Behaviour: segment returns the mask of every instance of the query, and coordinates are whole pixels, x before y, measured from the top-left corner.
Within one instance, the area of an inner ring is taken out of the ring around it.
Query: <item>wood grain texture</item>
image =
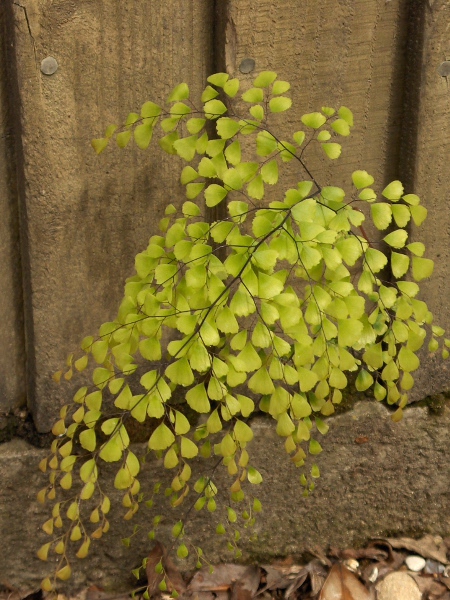
[[[7,46],[9,39],[7,17],[3,3],[0,7],[0,215],[0,287],[1,291],[0,312],[0,413],[6,413],[26,403],[25,378],[25,353],[23,311],[22,271],[21,267],[19,221],[17,197],[17,188],[15,181],[14,121],[10,91],[10,73],[8,73],[8,50]]]
[[[448,30],[450,4],[443,0],[411,2],[404,0],[306,0],[300,4],[292,0],[230,0],[228,19],[229,25],[227,68],[231,76],[238,74],[241,61],[247,58],[255,59],[255,71],[245,76],[248,87],[256,73],[267,69],[276,71],[280,78],[291,81],[294,109],[279,118],[277,125],[288,134],[302,127],[299,119],[302,113],[320,109],[324,105],[334,106],[347,105],[354,112],[355,124],[351,137],[343,142],[342,157],[334,163],[313,152],[305,159],[320,184],[335,184],[350,192],[350,174],[356,168],[364,168],[374,175],[379,192],[392,179],[405,181],[407,191],[420,193],[431,214],[423,232],[429,251],[436,264],[435,277],[429,282],[425,282],[423,296],[443,326],[450,328],[449,298],[450,294],[449,255],[450,218],[447,203],[450,185],[448,176],[449,142],[449,81],[436,73],[439,64],[450,57]],[[430,358],[423,351],[423,367],[417,375],[418,385],[411,396],[417,400],[431,393],[450,389],[450,369],[438,356]],[[293,168],[286,180],[286,185],[293,185],[306,175]],[[385,235],[369,227],[369,237],[375,242]],[[236,112],[243,110],[243,106],[234,102]]]
[[[236,59],[229,72],[238,73],[239,64],[245,58],[253,58],[256,62],[255,72],[245,76],[250,81],[257,72],[268,69],[277,71],[280,78],[291,81],[294,109],[290,111],[284,125],[287,133],[300,127],[299,117],[304,113],[319,109],[323,106],[348,106],[355,114],[355,127],[350,139],[345,141],[341,159],[335,163],[319,156],[310,156],[308,160],[320,181],[331,181],[349,190],[350,172],[356,168],[364,168],[373,174],[380,186],[397,175],[397,160],[392,157],[391,148],[395,148],[398,139],[402,104],[402,80],[403,58],[402,51],[405,41],[405,0],[397,0],[387,3],[382,0],[306,0],[300,4],[293,0],[231,0],[229,18],[236,30]]]
[[[35,363],[29,382],[28,396],[38,429],[44,431],[50,427],[60,403],[71,398],[70,385],[60,389],[51,382],[51,374],[60,367],[65,355],[76,347],[83,336],[96,331],[99,324],[113,317],[122,293],[124,278],[132,274],[134,255],[148,243],[167,202],[180,202],[184,196],[179,182],[179,161],[154,149],[148,151],[109,149],[98,159],[90,147],[90,138],[102,136],[108,123],[122,123],[130,110],[138,110],[147,99],[162,101],[176,83],[188,81],[194,95],[198,94],[212,68],[212,6],[209,0],[172,0],[148,4],[137,1],[91,0],[23,0],[26,11],[14,5],[16,25],[16,57],[21,99],[24,158],[23,176],[27,183],[24,201],[25,209],[21,225],[28,240],[30,287],[27,310],[30,315],[30,353],[34,353]],[[45,76],[40,71],[40,61],[52,55],[60,66],[53,76]]]
[[[425,243],[427,250],[426,255],[435,261],[435,270],[431,279],[422,283],[422,296],[434,313],[436,323],[450,331],[450,213],[449,209],[450,187],[449,169],[450,161],[450,83],[447,78],[441,77],[437,70],[441,63],[450,58],[450,40],[448,26],[450,19],[450,5],[448,1],[436,0],[418,7],[410,15],[416,22],[416,26],[423,29],[423,50],[415,67],[416,79],[412,88],[417,95],[416,106],[411,108],[416,116],[416,143],[404,146],[406,165],[405,170],[411,186],[420,197],[428,212],[428,217],[418,232],[421,241]],[[422,354],[421,370],[418,374],[414,397],[418,398],[450,390],[450,364],[442,361],[439,352],[431,358],[425,350]],[[411,231],[412,239],[416,239],[417,231],[413,226]]]
[[[22,262],[25,275],[25,313],[27,325],[28,400],[39,430],[49,429],[60,403],[67,401],[77,384],[59,388],[51,382],[51,375],[84,335],[94,332],[100,323],[114,316],[125,277],[132,273],[134,255],[145,246],[167,202],[181,202],[184,194],[178,182],[179,161],[155,149],[148,152],[112,149],[96,158],[88,142],[102,134],[107,123],[122,123],[130,110],[137,110],[146,99],[161,100],[180,80],[190,83],[193,96],[198,95],[209,72],[220,69],[242,77],[244,90],[258,71],[272,69],[292,83],[293,110],[274,119],[282,135],[300,129],[300,115],[327,105],[348,105],[356,115],[353,136],[344,141],[342,158],[335,163],[312,151],[306,160],[320,183],[339,185],[350,193],[351,171],[363,167],[373,174],[380,190],[391,179],[406,178],[408,186],[417,188],[435,216],[430,218],[427,233],[431,255],[440,263],[434,283],[426,284],[427,299],[438,316],[446,312],[448,251],[436,242],[435,230],[450,228],[444,199],[448,195],[445,157],[448,153],[448,81],[437,74],[436,69],[450,53],[444,25],[449,6],[445,1],[371,0],[252,0],[171,0],[151,5],[134,0],[23,0],[9,5],[14,17],[14,53],[19,95],[16,113],[22,131],[20,164]],[[52,55],[60,66],[55,74],[47,77],[40,72],[41,59]],[[290,163],[284,183],[287,188],[306,176]],[[238,70],[244,58],[255,59],[256,71],[244,76]],[[424,24],[423,40],[415,34]],[[419,63],[404,59],[409,56],[420,57]],[[376,242],[380,234],[372,230],[369,234]],[[239,112],[243,107],[233,101],[232,108]],[[436,387],[447,385],[446,375]],[[7,252],[17,243],[11,238]],[[413,74],[420,69],[420,82]],[[420,118],[414,116],[420,105]]]

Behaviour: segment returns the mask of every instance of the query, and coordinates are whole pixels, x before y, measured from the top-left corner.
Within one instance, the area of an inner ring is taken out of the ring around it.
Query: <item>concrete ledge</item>
[[[255,543],[244,542],[244,560],[267,561],[290,554],[298,556],[316,545],[323,547],[359,545],[372,537],[403,535],[418,537],[424,533],[448,535],[450,531],[450,447],[448,443],[450,424],[450,407],[444,406],[441,415],[431,415],[426,408],[416,406],[406,409],[403,422],[393,423],[386,408],[375,402],[361,401],[350,411],[330,419],[330,430],[324,441],[324,451],[317,459],[322,475],[313,494],[305,500],[301,495],[297,472],[290,462],[268,419],[259,416],[254,422],[256,437],[249,447],[252,463],[263,473],[264,483],[257,491],[265,509],[257,525],[259,540]],[[0,583],[21,589],[35,587],[52,566],[35,558],[36,548],[47,539],[40,528],[49,508],[38,505],[35,500],[36,491],[45,485],[45,478],[37,469],[38,461],[47,454],[45,450],[38,450],[19,440],[0,445],[0,538],[5,549],[0,566]],[[141,537],[135,535],[131,548],[125,549],[119,538],[129,536],[134,524],[119,519],[123,509],[116,493],[118,522],[105,537],[93,545],[92,554],[87,561],[76,561],[70,586],[77,589],[92,582],[107,589],[131,588],[136,582],[129,572],[152,547],[145,535],[151,527],[152,515],[144,509],[137,514],[136,522],[144,524]],[[212,562],[229,561],[230,556],[222,539],[211,532],[201,513],[194,513],[187,529],[188,534],[194,543],[201,545]],[[141,479],[152,487],[156,477],[164,470],[154,462],[149,462]],[[166,508],[167,524],[161,528],[157,538],[170,545],[169,533],[175,514]],[[219,468],[216,482],[225,486],[232,480]]]

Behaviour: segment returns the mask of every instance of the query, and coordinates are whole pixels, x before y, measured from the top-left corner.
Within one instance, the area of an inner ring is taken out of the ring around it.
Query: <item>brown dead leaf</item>
[[[439,577],[439,581],[444,584],[447,588],[449,591],[450,589],[450,577],[445,577],[445,575],[440,575]]]
[[[329,554],[334,557],[338,558],[340,560],[345,560],[352,559],[356,560],[367,559],[378,561],[386,561],[389,557],[391,553],[387,550],[373,545],[365,548],[357,549],[345,549],[343,550],[334,548],[330,548]]]
[[[112,594],[102,588],[92,584],[89,588],[82,590],[75,596],[71,596],[65,600],[129,600],[130,593],[124,592],[116,594]],[[50,597],[48,600],[53,600],[55,599]],[[56,600],[59,600],[59,594]]]
[[[215,600],[218,598],[222,599],[223,598],[219,595],[214,594],[216,593],[204,591],[206,592],[196,592],[194,596],[194,600]],[[224,595],[223,600],[228,600],[228,592],[224,592]]]
[[[446,586],[441,583],[432,576],[425,576],[414,573],[409,572],[408,575],[414,579],[422,595],[422,597],[428,600],[438,600],[445,594],[447,590]]]
[[[370,542],[369,547],[385,547],[388,554],[388,559],[379,561],[376,566],[379,568],[380,573],[378,579],[384,578],[389,572],[398,570],[400,566],[404,563],[405,557],[405,551],[398,551],[394,550],[388,539],[375,539]]]
[[[186,591],[186,584],[179,570],[174,563],[168,554],[165,552],[163,563],[166,575],[166,579],[168,588],[168,591],[172,591],[176,590],[181,597]]]
[[[19,590],[14,587],[6,582],[2,580],[0,583],[0,593],[2,598],[6,598],[8,600],[43,600],[45,594],[39,589],[25,589]]]
[[[386,561],[387,563],[393,562],[395,558],[395,554],[391,545],[386,539],[374,539],[369,542],[368,547],[370,548],[374,547],[378,548],[379,547],[385,550],[388,554]]]
[[[262,571],[261,582],[264,586],[264,590],[261,590],[258,595],[267,590],[276,589],[276,583],[284,577],[277,566],[269,565],[261,565]]]
[[[163,545],[159,542],[155,542],[155,544],[147,559],[146,572],[148,584],[148,591],[150,598],[154,595],[160,595],[159,585],[163,579],[163,575],[156,573],[155,569],[158,563],[162,561],[164,554],[164,549]]]
[[[371,600],[371,595],[369,591],[352,572],[342,565],[336,563],[332,568],[324,584],[318,600]]]
[[[313,547],[308,549],[309,554],[310,553],[319,560],[321,564],[326,566],[329,568],[331,568],[333,564],[328,557],[327,554],[323,548],[319,546],[315,546]]]
[[[195,592],[192,596],[193,600],[229,600],[229,590],[219,591],[215,592],[205,591]],[[189,591],[188,594],[189,596]]]
[[[250,566],[243,571],[239,578],[232,582],[230,600],[252,600],[257,592],[261,579],[261,572],[259,568]]]
[[[387,538],[386,540],[393,548],[409,550],[425,558],[428,558],[444,564],[449,564],[446,553],[446,547],[443,539],[439,537],[428,534],[419,540],[415,540],[411,538]]]
[[[389,574],[398,570],[404,564],[404,554],[399,552],[393,551],[389,545],[390,551],[389,558],[385,561],[383,560],[369,565],[362,570],[361,576],[366,585],[372,584],[383,579]],[[376,567],[376,573],[373,572]],[[375,580],[372,579],[375,575]]]
[[[146,573],[148,582],[148,592],[151,597],[160,595],[159,586],[165,575],[156,573],[155,569],[159,562],[162,562],[165,573],[167,588],[169,592],[176,590],[180,596],[186,592],[186,585],[183,578],[175,565],[168,555],[166,550],[160,542],[156,541],[154,546],[148,557],[146,569]]]
[[[260,572],[259,568],[252,566],[245,566],[229,564],[223,564],[214,567],[214,571],[211,574],[208,567],[203,568],[196,572],[189,584],[187,588],[188,593],[207,592],[225,592],[231,589],[232,597],[236,600],[245,600],[255,595],[260,583]]]
[[[0,597],[6,600],[23,600],[37,598],[38,600],[42,600],[43,596],[42,590],[28,590],[20,592],[20,591],[13,588],[9,585],[3,583],[3,580],[0,584]]]
[[[230,600],[252,600],[255,594],[256,590],[252,588],[251,583],[244,580],[242,581],[237,581],[232,585],[231,590]]]
[[[327,577],[327,571],[321,562],[317,560],[312,560],[307,566],[309,573],[310,580],[311,590],[313,596],[317,595],[323,587],[325,581]]]
[[[80,593],[75,596],[71,596],[68,600],[128,600],[130,595],[126,593],[122,592],[121,594],[112,594],[99,587],[95,585],[90,585],[86,590],[82,590]]]
[[[43,592],[41,600],[130,600],[130,595],[134,592],[140,590],[129,590],[128,592],[124,591],[120,593],[113,594],[94,584],[86,588],[79,590],[76,594],[67,596],[59,593],[55,596],[53,592]],[[0,600],[12,600],[12,598],[3,598],[0,593]],[[20,599],[25,600],[25,598]]]
[[[284,597],[289,600],[295,596],[295,592],[304,584],[308,577],[309,572],[305,569],[306,570],[297,576],[297,577],[286,589]]]
[[[262,569],[266,572],[265,578],[265,586],[258,594],[258,595],[267,590],[286,589],[295,581],[304,574],[307,574],[307,567],[299,565],[293,565],[288,567],[277,565],[262,565]]]
[[[273,565],[263,565],[262,568],[266,573],[262,578],[263,587],[258,591],[257,596],[261,595],[268,591],[285,590],[284,597],[288,600],[297,596],[296,592],[302,587],[305,582],[309,580],[312,596],[317,595],[321,589],[326,578],[326,571],[320,560],[314,559],[307,566],[295,565],[288,567]]]
[[[378,565],[372,563],[368,563],[361,571],[361,578],[365,584],[369,587],[378,581],[380,572]]]

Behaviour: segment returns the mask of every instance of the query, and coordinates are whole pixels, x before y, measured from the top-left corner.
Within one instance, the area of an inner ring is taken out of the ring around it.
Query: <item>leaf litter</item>
[[[450,600],[450,538],[444,539],[438,536],[426,535],[418,540],[406,537],[373,539],[365,548],[349,548],[345,549],[329,548],[326,552],[320,548],[311,549],[308,554],[314,557],[305,564],[296,564],[292,556],[279,563],[255,565],[222,564],[212,567],[203,567],[192,573],[182,573],[179,568],[170,558],[162,543],[156,541],[147,559],[145,584],[137,590],[114,595],[103,590],[100,583],[84,589],[74,597],[29,590],[21,593],[4,582],[0,591],[0,600],[105,600],[143,600],[143,593],[147,588],[151,599],[164,600],[246,600],[410,600],[410,596],[389,595],[387,582],[399,574],[411,585],[417,588],[417,598],[424,600]],[[409,571],[405,561],[410,556],[423,557],[426,566],[419,572]],[[164,574],[167,587],[165,591],[159,590]]]

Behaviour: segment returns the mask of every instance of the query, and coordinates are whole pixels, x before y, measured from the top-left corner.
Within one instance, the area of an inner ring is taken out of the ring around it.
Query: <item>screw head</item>
[[[239,66],[239,69],[241,73],[245,74],[249,73],[253,71],[255,67],[255,60],[250,58],[247,58],[242,60]]]
[[[449,77],[450,75],[450,61],[445,61],[437,68],[438,72],[441,77]]]
[[[58,64],[55,58],[54,58],[50,56],[42,60],[41,65],[41,72],[46,75],[52,75],[56,72],[58,68]]]

